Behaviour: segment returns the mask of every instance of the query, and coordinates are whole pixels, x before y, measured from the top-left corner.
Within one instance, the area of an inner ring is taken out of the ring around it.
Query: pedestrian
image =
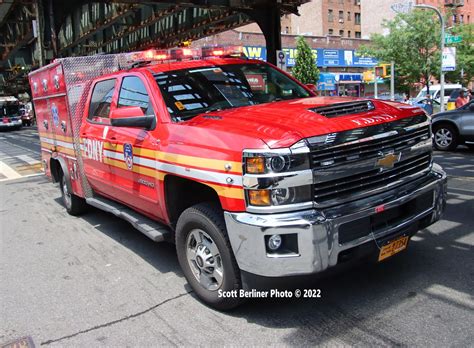
[[[468,95],[468,91],[466,88],[462,88],[459,94],[459,97],[456,99],[455,103],[455,107],[458,108],[459,108],[466,104],[470,101],[470,99]]]
[[[473,94],[471,89],[468,89],[468,96],[470,101],[472,101],[474,98]]]
[[[428,115],[432,115],[433,113],[433,103],[430,94],[427,94],[425,103],[423,108],[424,108]]]

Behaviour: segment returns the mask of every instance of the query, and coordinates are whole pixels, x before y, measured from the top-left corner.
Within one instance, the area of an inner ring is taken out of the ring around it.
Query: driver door
[[[158,194],[159,174],[156,169],[157,165],[155,161],[157,151],[160,151],[161,144],[157,138],[158,130],[148,130],[140,127],[110,126],[107,138],[113,146],[106,151],[113,163],[112,170],[116,185],[116,197],[123,203],[153,217],[160,218],[161,204]],[[140,107],[145,115],[154,115],[156,127],[156,114],[150,96],[150,91],[145,80],[138,74],[129,74],[122,77],[118,94],[116,108]]]

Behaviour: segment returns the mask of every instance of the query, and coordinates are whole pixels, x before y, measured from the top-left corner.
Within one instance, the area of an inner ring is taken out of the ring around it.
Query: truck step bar
[[[90,198],[86,198],[87,203],[99,209],[115,215],[129,222],[132,226],[151,239],[156,242],[161,242],[167,240],[171,235],[171,231],[166,226],[148,218],[133,210],[117,202],[101,197],[97,197]]]

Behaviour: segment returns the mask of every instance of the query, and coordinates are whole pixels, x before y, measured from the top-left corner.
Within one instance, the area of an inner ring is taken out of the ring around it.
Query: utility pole
[[[38,58],[38,62],[40,67],[45,65],[44,49],[43,38],[43,30],[44,26],[43,17],[43,9],[41,0],[37,0],[35,4],[35,10],[36,20],[35,24],[36,26],[37,42]]]
[[[444,83],[445,78],[444,74],[442,60],[443,62],[443,55],[445,43],[445,24],[443,16],[439,10],[435,7],[430,5],[420,4],[418,5],[414,5],[415,8],[422,8],[429,9],[435,11],[439,18],[441,26],[441,40],[440,44],[441,54],[441,62],[440,85],[440,107],[442,113],[445,110],[444,99]]]
[[[390,78],[390,84],[391,96],[391,100],[394,101],[395,99],[395,83],[394,78],[395,80],[395,74],[394,61],[391,61]]]
[[[378,94],[377,77],[377,70],[375,66],[374,68],[374,99],[377,99],[378,98]]]

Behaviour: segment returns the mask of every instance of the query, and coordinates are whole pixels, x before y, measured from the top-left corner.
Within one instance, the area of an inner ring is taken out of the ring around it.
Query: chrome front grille
[[[387,132],[372,134],[368,137],[364,137],[368,132],[366,127],[360,139],[354,139],[355,130],[351,130],[351,140],[347,142],[336,141],[339,139],[348,139],[344,132],[333,134],[327,138],[337,144],[332,146],[326,141],[324,146],[313,146],[310,153],[312,164],[314,180],[314,205],[323,207],[336,205],[387,190],[410,181],[430,171],[432,161],[431,138],[429,123],[425,118],[419,117],[419,123],[401,128],[397,126],[398,121],[386,124]],[[388,158],[388,163],[384,162]]]
[[[331,180],[315,185],[314,196],[316,202],[324,202],[340,198],[343,199],[360,192],[367,191],[380,187],[384,187],[389,183],[393,184],[406,177],[426,171],[430,167],[431,161],[431,153],[425,153],[399,162],[395,164],[393,169],[384,171],[376,169],[356,175],[352,175],[342,179]]]
[[[430,133],[429,124],[413,131],[401,134],[395,131],[393,135],[386,138],[369,140],[364,142],[357,142],[345,144],[319,151],[315,151],[311,153],[313,168],[325,167],[373,157],[377,157],[380,152],[384,153],[389,150],[399,151],[415,144],[430,137]]]

